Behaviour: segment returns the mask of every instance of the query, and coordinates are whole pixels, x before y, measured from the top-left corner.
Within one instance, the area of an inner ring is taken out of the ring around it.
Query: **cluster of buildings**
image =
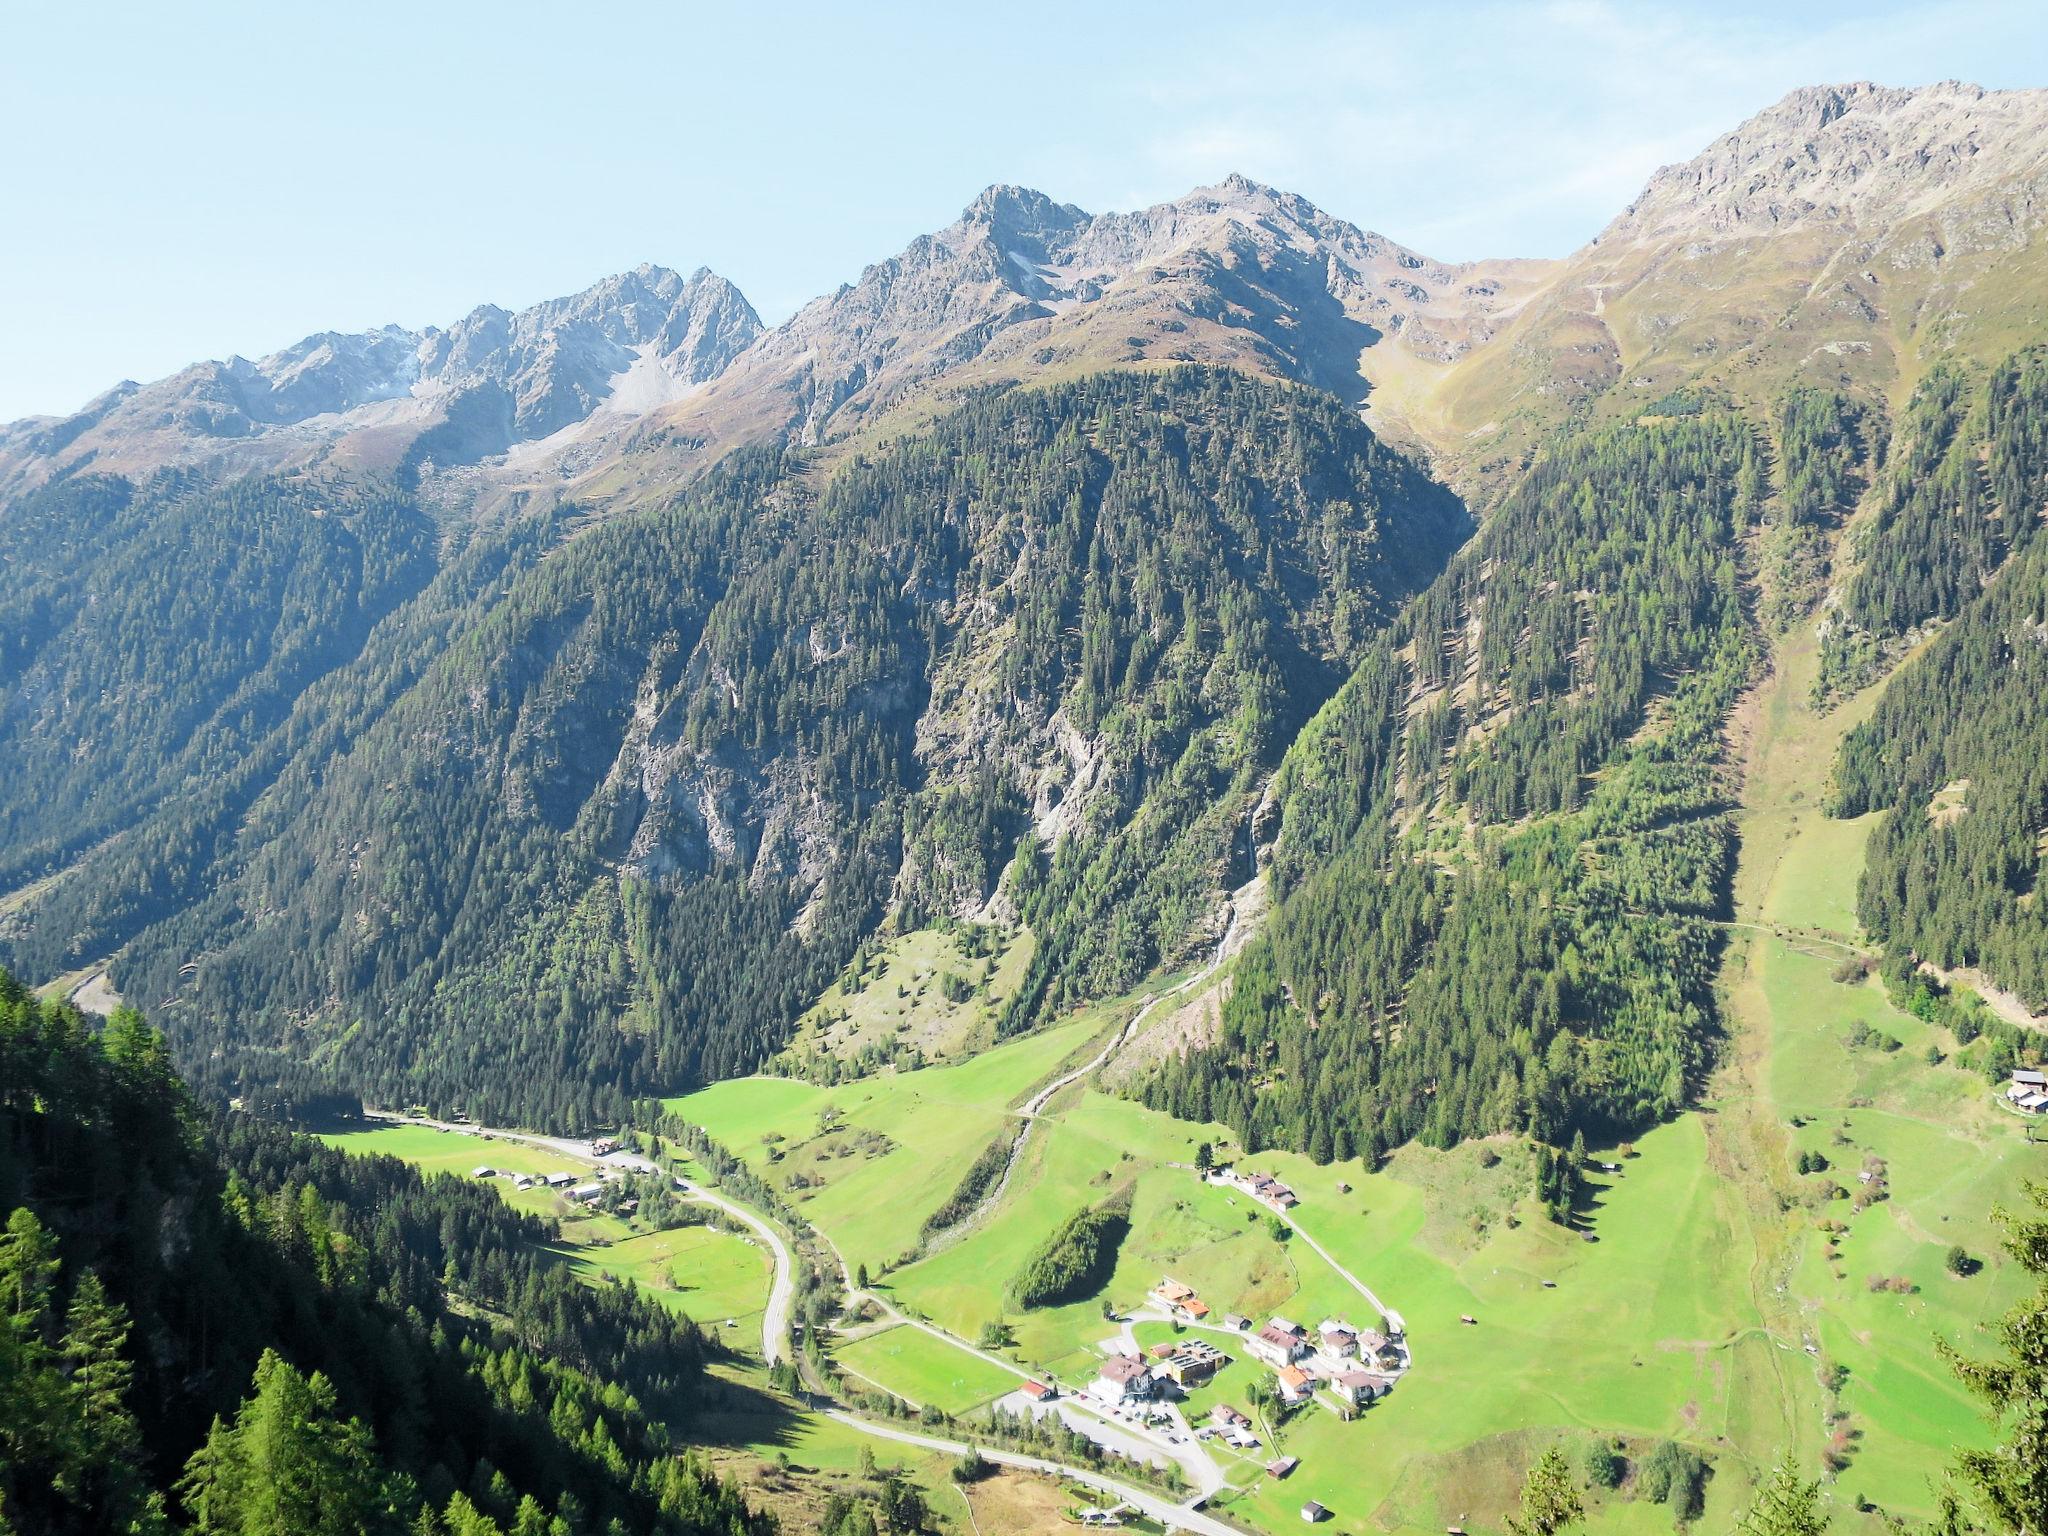
[[[2010,1082],[2006,1090],[2006,1096],[2013,1105],[2024,1113],[2035,1115],[2048,1115],[2048,1069],[2017,1069],[2012,1072]]]
[[[1208,1180],[1211,1184],[1237,1189],[1277,1212],[1285,1212],[1299,1204],[1299,1199],[1288,1185],[1268,1175],[1226,1167],[1211,1172]]]
[[[1230,1357],[1213,1345],[1201,1340],[1179,1340],[1154,1346],[1148,1357],[1115,1351],[1105,1356],[1087,1390],[1091,1397],[1112,1407],[1126,1407],[1167,1395],[1169,1386],[1184,1394],[1204,1384],[1229,1363]],[[1028,1382],[1026,1390],[1040,1385]]]
[[[1206,1322],[1210,1315],[1210,1309],[1194,1289],[1171,1277],[1165,1277],[1149,1294],[1151,1298],[1167,1308],[1174,1316],[1184,1321]]]
[[[1358,1328],[1339,1318],[1323,1319],[1314,1334],[1284,1317],[1276,1316],[1246,1338],[1247,1351],[1273,1368],[1277,1393],[1283,1403],[1293,1405],[1307,1402],[1322,1390],[1340,1410],[1349,1414],[1390,1393],[1407,1358],[1399,1343],[1376,1331]]]

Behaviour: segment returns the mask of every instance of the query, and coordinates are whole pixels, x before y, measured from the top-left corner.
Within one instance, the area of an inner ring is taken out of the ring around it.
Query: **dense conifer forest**
[[[474,1183],[422,1175],[392,1159],[352,1159],[242,1115],[208,1121],[173,1075],[162,1040],[128,1010],[100,1028],[66,1005],[38,1002],[0,971],[0,1529],[26,1533],[270,1530],[596,1536],[619,1532],[759,1534],[766,1525],[694,1461],[677,1455],[713,1347],[691,1326],[625,1286],[584,1287],[541,1249],[549,1230]]]
[[[1938,463],[1907,465],[1886,499],[1853,590],[1901,627],[1952,617],[1954,621],[1888,683],[1872,717],[1848,736],[1837,760],[1833,813],[1887,812],[1873,830],[1859,896],[1859,914],[1874,937],[1943,968],[1975,965],[2037,1010],[2048,1007],[2048,917],[2038,904],[2048,806],[2048,552],[2038,533],[2048,510],[2048,357],[2036,350],[2010,359],[1974,389],[1955,373],[1941,372],[1924,385],[1911,413],[1922,437],[1910,451],[1928,460],[1936,426],[1948,434]]]
[[[1162,1067],[1144,1091],[1149,1102],[1189,1118],[1229,1122],[1253,1146],[1294,1146],[1322,1159],[1378,1154],[1413,1137],[1444,1147],[1463,1137],[1522,1129],[1559,1143],[1574,1131],[1622,1133],[1670,1114],[1683,1100],[1715,1048],[1709,979],[1731,850],[1719,732],[1757,654],[1738,572],[1737,538],[1758,518],[1767,489],[1761,452],[1741,417],[1701,410],[1575,437],[1539,466],[1377,648],[1289,754],[1277,785],[1283,820],[1270,870],[1277,903],[1267,931],[1240,963],[1212,1045]]]
[[[629,1099],[759,1067],[892,904],[905,922],[979,911],[1004,877],[1040,942],[1007,1026],[1025,1028],[1074,1002],[1128,986],[1199,944],[1221,881],[1243,877],[1245,813],[1291,737],[1468,531],[1463,507],[1324,394],[1187,368],[983,395],[916,436],[833,466],[781,447],[739,454],[667,507],[591,527],[536,561],[553,524],[500,529],[464,547],[265,743],[261,770],[163,812],[68,873],[10,924],[9,953],[42,974],[121,948],[113,979],[150,1008],[205,1089],[289,1110],[352,1093],[577,1129],[618,1116]],[[463,591],[485,596],[481,615],[449,618]],[[1034,817],[1057,832],[1018,843]],[[84,623],[75,644],[114,643]]]

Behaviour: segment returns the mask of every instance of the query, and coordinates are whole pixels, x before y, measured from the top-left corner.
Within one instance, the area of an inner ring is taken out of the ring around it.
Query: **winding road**
[[[927,1450],[963,1455],[973,1448],[986,1461],[1002,1466],[1048,1474],[1093,1487],[1161,1522],[1169,1530],[1197,1532],[1204,1536],[1245,1536],[1245,1531],[1214,1516],[1174,1502],[1162,1494],[1137,1488],[1096,1472],[1021,1453],[968,1444],[875,1423],[838,1409],[826,1410],[828,1417],[868,1435]]]

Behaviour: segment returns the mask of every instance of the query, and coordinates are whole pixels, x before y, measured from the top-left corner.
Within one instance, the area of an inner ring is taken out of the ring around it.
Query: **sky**
[[[741,286],[769,324],[952,219],[987,184],[1014,181],[1096,212],[1146,206],[1240,171],[1441,259],[1563,255],[1593,235],[1648,178],[1800,85],[1868,78],[1899,86],[1956,77],[1996,88],[2048,86],[2048,27],[2040,0],[1560,1],[1512,4],[1107,3],[794,5],[353,3],[324,5],[0,0],[0,419],[70,412],[122,378],[154,379],[204,357],[260,356],[315,331],[449,323],[483,301],[518,308],[644,262],[715,269]]]

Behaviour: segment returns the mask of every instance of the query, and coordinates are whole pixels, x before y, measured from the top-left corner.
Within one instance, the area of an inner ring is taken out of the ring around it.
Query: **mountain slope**
[[[1752,409],[1768,409],[1792,382],[1830,386],[1880,401],[1902,394],[1936,358],[1993,364],[2048,325],[2048,269],[2040,234],[2048,203],[2048,91],[1990,91],[1953,82],[1908,90],[1858,84],[1800,89],[1719,139],[1691,161],[1664,169],[1599,236],[1550,271],[1541,290],[1498,328],[1492,344],[1443,368],[1386,369],[1390,355],[1367,353],[1367,373],[1381,388],[1374,419],[1386,432],[1419,434],[1458,465],[1462,484],[1502,484],[1543,436],[1581,410],[1627,416],[1678,388],[1717,388]]]
[[[79,472],[143,477],[166,466],[186,466],[217,476],[319,464],[343,470],[462,465],[584,425],[596,436],[711,379],[761,332],[760,321],[736,287],[705,269],[687,277],[645,265],[576,294],[516,312],[483,305],[449,328],[411,332],[393,326],[358,335],[319,333],[266,358],[202,363],[145,387],[125,382],[67,419],[32,419],[0,428],[0,497]]]
[[[628,484],[650,472],[670,473],[715,448],[783,431],[815,444],[924,420],[976,381],[1059,378],[1104,367],[1199,362],[1313,384],[1357,405],[1367,394],[1360,354],[1381,346],[1444,362],[1481,345],[1544,263],[1440,264],[1334,217],[1295,196],[1235,176],[1178,200],[1130,213],[1092,215],[1025,188],[992,186],[944,230],[924,237],[767,334],[714,386],[643,423],[631,447],[635,462],[595,475],[598,486]]]
[[[999,915],[1021,901],[1042,938],[1019,1019],[1127,984],[1201,941],[1220,890],[1239,880],[1240,821],[1287,742],[1399,603],[1432,576],[1467,529],[1462,507],[1326,397],[1217,371],[1184,370],[988,395],[884,453],[818,476],[794,451],[738,454],[664,512],[613,517],[516,580],[365,718],[344,673],[317,698],[359,722],[343,736],[311,710],[279,739],[305,744],[183,881],[188,893],[132,940],[115,976],[161,1011],[185,1061],[276,1074],[311,1062],[390,1101],[420,1097],[559,1121],[596,1115],[613,1097],[745,1070],[760,1062],[881,916]],[[122,905],[109,883],[165,884],[130,861],[154,843],[149,828],[89,857],[15,918],[15,951],[65,965],[131,938],[93,919]],[[1025,831],[1035,834],[1010,896],[997,883]]]

